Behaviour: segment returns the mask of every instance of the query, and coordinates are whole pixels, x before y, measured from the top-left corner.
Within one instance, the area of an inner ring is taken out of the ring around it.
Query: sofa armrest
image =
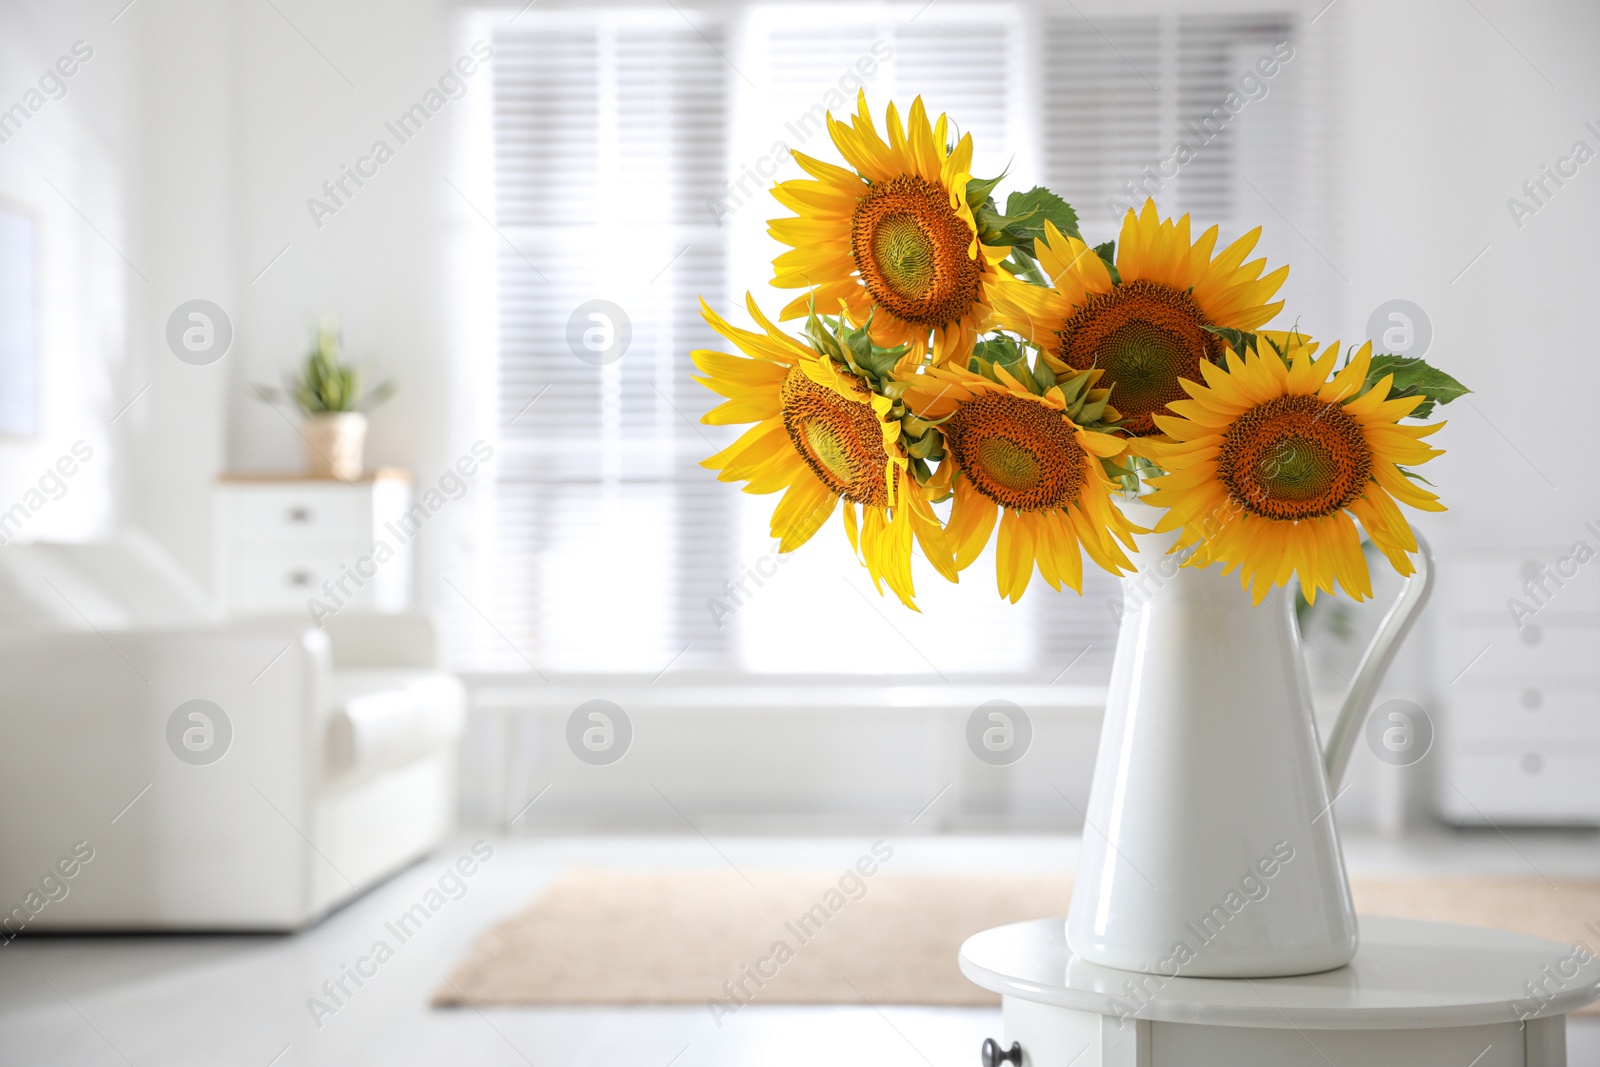
[[[322,625],[331,642],[333,669],[392,668],[439,669],[441,658],[436,629],[429,617],[421,613],[398,614],[368,614],[346,613],[327,618]]]
[[[327,636],[303,623],[234,623],[223,627],[35,634],[0,641],[0,811],[32,813],[0,824],[0,900],[12,901],[73,842],[85,839],[97,854],[66,900],[35,917],[36,927],[147,925],[210,927],[240,924],[279,928],[298,925],[310,911],[314,836],[313,804],[319,790],[330,673]],[[199,699],[217,707],[207,743],[220,745],[211,757],[186,745],[182,730],[206,724],[177,709]]]

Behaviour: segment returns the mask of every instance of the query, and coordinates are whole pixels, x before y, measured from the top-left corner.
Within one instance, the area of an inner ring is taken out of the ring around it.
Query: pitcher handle
[[[1429,544],[1420,533],[1415,533],[1418,549],[1414,557],[1415,571],[1406,580],[1399,597],[1386,615],[1362,658],[1350,685],[1326,747],[1324,762],[1330,793],[1337,795],[1339,786],[1375,694],[1394,657],[1431,593],[1434,576],[1434,560]]]

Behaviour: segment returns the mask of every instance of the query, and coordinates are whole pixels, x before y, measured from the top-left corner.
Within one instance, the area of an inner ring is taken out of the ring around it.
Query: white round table
[[[1566,1014],[1600,998],[1600,962],[1586,949],[1495,930],[1380,917],[1360,919],[1361,945],[1351,965],[1321,974],[1271,979],[1223,979],[1172,977],[1108,969],[1073,957],[1066,943],[1064,918],[1037,920],[994,928],[967,939],[960,952],[960,969],[974,983],[1002,995],[1006,1052],[1017,1044],[1016,1067],[1503,1067],[1564,1067]]]

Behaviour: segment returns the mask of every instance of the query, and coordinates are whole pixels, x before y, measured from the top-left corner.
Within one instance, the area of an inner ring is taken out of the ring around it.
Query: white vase
[[[367,415],[358,411],[314,415],[304,419],[301,428],[309,472],[312,477],[354,481],[362,477],[364,466],[364,444],[368,428]]]
[[[1275,590],[1256,606],[1234,572],[1178,566],[1166,553],[1176,534],[1139,536],[1138,573],[1123,579],[1124,608],[1067,931],[1074,955],[1096,964],[1171,977],[1271,977],[1320,972],[1347,964],[1357,948],[1357,927],[1331,807],[1338,781],[1380,678],[1430,589],[1431,569],[1426,544],[1418,554],[1417,571],[1382,624],[1356,675],[1325,754],[1319,745],[1290,587]],[[1152,528],[1161,512],[1142,504],[1124,504],[1135,524]]]

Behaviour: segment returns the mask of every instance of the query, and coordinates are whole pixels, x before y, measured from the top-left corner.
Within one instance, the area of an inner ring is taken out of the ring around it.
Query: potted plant
[[[302,413],[300,432],[305,444],[310,476],[352,481],[361,477],[364,468],[363,455],[368,425],[366,412],[390,398],[397,389],[391,379],[370,390],[363,390],[361,369],[343,359],[341,334],[336,316],[323,316],[298,377],[287,378],[283,390],[257,384],[258,394],[271,402],[283,397],[290,398]]]

